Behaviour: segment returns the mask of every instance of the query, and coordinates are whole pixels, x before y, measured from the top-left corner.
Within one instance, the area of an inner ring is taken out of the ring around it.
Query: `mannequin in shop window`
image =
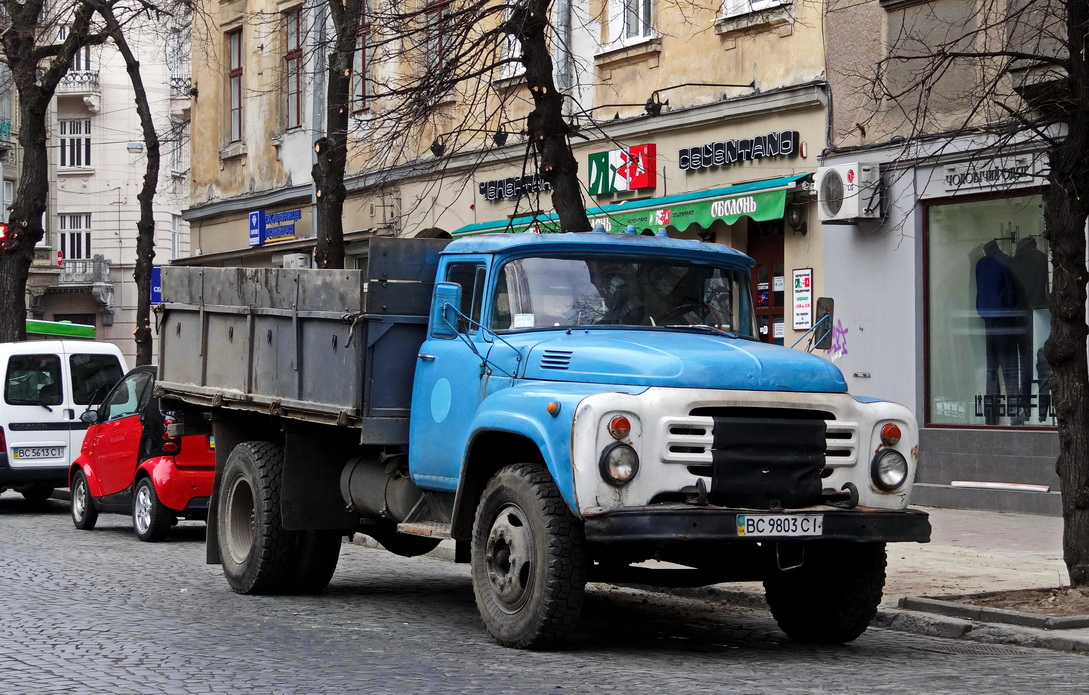
[[[1018,306],[1026,317],[1024,332],[1018,343],[1019,358],[1022,370],[1022,392],[1030,395],[1033,378],[1032,363],[1034,354],[1040,384],[1037,404],[1040,408],[1040,422],[1047,418],[1042,407],[1044,397],[1050,395],[1040,363],[1046,361],[1042,352],[1042,346],[1050,331],[1050,314],[1048,310],[1048,256],[1037,247],[1036,239],[1030,235],[1017,242],[1015,253],[1010,262],[1010,267],[1018,286],[1019,300]],[[1050,376],[1050,366],[1045,370]]]
[[[992,397],[1003,394],[1005,398],[1005,411],[1013,425],[1022,425],[1027,418],[1027,389],[1022,375],[1026,371],[1031,382],[1032,367],[1026,358],[1022,359],[1023,346],[1028,330],[1027,314],[1023,307],[1018,284],[1011,267],[1011,258],[999,246],[995,239],[986,243],[983,248],[984,255],[976,262],[975,271],[977,312],[984,322],[986,361],[986,394]],[[984,408],[986,425],[998,425],[999,411],[995,398]]]

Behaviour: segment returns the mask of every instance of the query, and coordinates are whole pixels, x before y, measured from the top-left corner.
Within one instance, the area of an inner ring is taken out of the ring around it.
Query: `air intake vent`
[[[572,355],[572,351],[560,350],[544,350],[540,365],[542,369],[547,369],[564,370],[568,369]]]

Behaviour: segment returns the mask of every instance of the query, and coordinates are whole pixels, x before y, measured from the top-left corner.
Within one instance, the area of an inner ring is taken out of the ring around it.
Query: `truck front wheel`
[[[583,528],[580,521],[572,515],[548,472],[538,465],[517,464],[501,469],[488,483],[478,507],[473,530],[471,557],[473,586],[477,605],[488,632],[501,645],[520,648],[540,648],[558,643],[577,625],[582,607],[586,577]]]
[[[266,442],[243,442],[231,451],[223,470],[217,504],[218,521],[217,538],[224,574],[233,590],[242,594],[267,594],[291,591],[293,561],[298,557],[295,537],[283,528],[280,513],[280,495],[284,456],[282,447]]]
[[[798,641],[821,644],[843,644],[859,637],[876,615],[885,580],[886,554],[884,543],[858,543],[821,542],[805,544],[803,565],[789,570],[776,570],[764,580],[766,600],[780,628],[791,638]]]

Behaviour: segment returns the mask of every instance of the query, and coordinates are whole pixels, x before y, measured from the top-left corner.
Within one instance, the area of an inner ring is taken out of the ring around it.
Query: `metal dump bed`
[[[284,417],[361,429],[361,442],[379,444],[407,443],[412,383],[418,349],[423,340],[439,252],[447,244],[446,240],[371,239],[365,270],[246,268],[164,267],[162,277],[164,304],[159,309],[159,395],[209,407],[256,411]]]

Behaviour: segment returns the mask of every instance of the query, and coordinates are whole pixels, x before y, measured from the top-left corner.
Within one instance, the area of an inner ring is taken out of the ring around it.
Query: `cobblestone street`
[[[20,693],[622,693],[1084,693],[1089,660],[1082,656],[996,645],[964,643],[875,629],[847,647],[820,648],[794,644],[781,635],[765,610],[722,606],[699,600],[596,585],[589,590],[582,631],[565,651],[536,653],[499,648],[488,638],[477,616],[467,567],[425,557],[413,560],[347,543],[328,593],[315,597],[242,597],[231,592],[218,566],[204,564],[204,524],[183,522],[162,544],[138,543],[128,517],[104,514],[93,532],[73,529],[66,502],[52,500],[36,508],[10,492],[0,496],[0,580],[4,588],[0,620],[0,691],[9,695]]]

